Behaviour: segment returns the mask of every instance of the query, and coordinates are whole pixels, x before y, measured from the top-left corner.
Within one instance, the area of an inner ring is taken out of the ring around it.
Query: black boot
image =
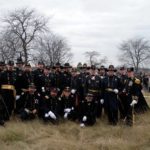
[[[0,120],[0,126],[4,126],[5,123],[4,120]]]

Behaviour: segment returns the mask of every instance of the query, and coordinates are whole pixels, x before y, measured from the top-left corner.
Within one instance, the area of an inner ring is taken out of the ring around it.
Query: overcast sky
[[[144,37],[149,40],[150,38],[150,0],[0,0],[0,6],[1,14],[5,14],[9,10],[13,10],[16,8],[27,7],[34,8],[44,15],[49,16],[53,16],[50,22],[50,28],[56,33],[60,34],[66,38],[74,54],[73,63],[75,64],[80,61],[85,63],[85,58],[83,54],[86,51],[99,51],[102,56],[108,56],[109,64],[111,63],[115,65],[119,64],[117,56],[119,52],[117,47],[121,41],[136,37]]]

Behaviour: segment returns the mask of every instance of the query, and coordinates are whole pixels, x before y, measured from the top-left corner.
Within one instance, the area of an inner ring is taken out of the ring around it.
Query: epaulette
[[[141,83],[140,79],[136,78],[135,79],[135,83],[137,84],[141,84]]]

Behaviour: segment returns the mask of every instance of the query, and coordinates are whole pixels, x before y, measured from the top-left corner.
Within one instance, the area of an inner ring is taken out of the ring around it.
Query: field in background
[[[59,125],[45,124],[41,121],[37,120],[30,122],[22,122],[16,119],[12,119],[11,121],[7,123],[6,127],[0,127],[0,149],[3,150],[61,150],[85,150],[83,149],[90,150],[150,150],[150,112],[145,113],[136,117],[136,122],[134,127],[127,127],[119,123],[119,125],[114,127],[107,124],[106,118],[101,118],[103,119],[97,121],[96,125],[92,127],[80,128],[78,123],[64,122]],[[150,106],[150,97],[147,97],[147,100]],[[145,94],[146,96],[150,96],[150,94]]]

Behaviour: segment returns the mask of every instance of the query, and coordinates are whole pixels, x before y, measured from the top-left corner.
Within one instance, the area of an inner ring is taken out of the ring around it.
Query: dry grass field
[[[63,122],[59,125],[45,124],[41,121],[37,120],[30,122],[22,122],[16,119],[12,119],[11,121],[7,123],[5,127],[0,127],[0,150],[58,150],[150,150],[150,112],[140,115],[136,116],[136,121],[134,127],[128,127],[124,126],[121,122],[116,127],[108,125],[105,118],[97,121],[96,125],[92,127],[80,128],[79,124],[70,122]],[[150,98],[147,98],[148,103],[150,104]]]

